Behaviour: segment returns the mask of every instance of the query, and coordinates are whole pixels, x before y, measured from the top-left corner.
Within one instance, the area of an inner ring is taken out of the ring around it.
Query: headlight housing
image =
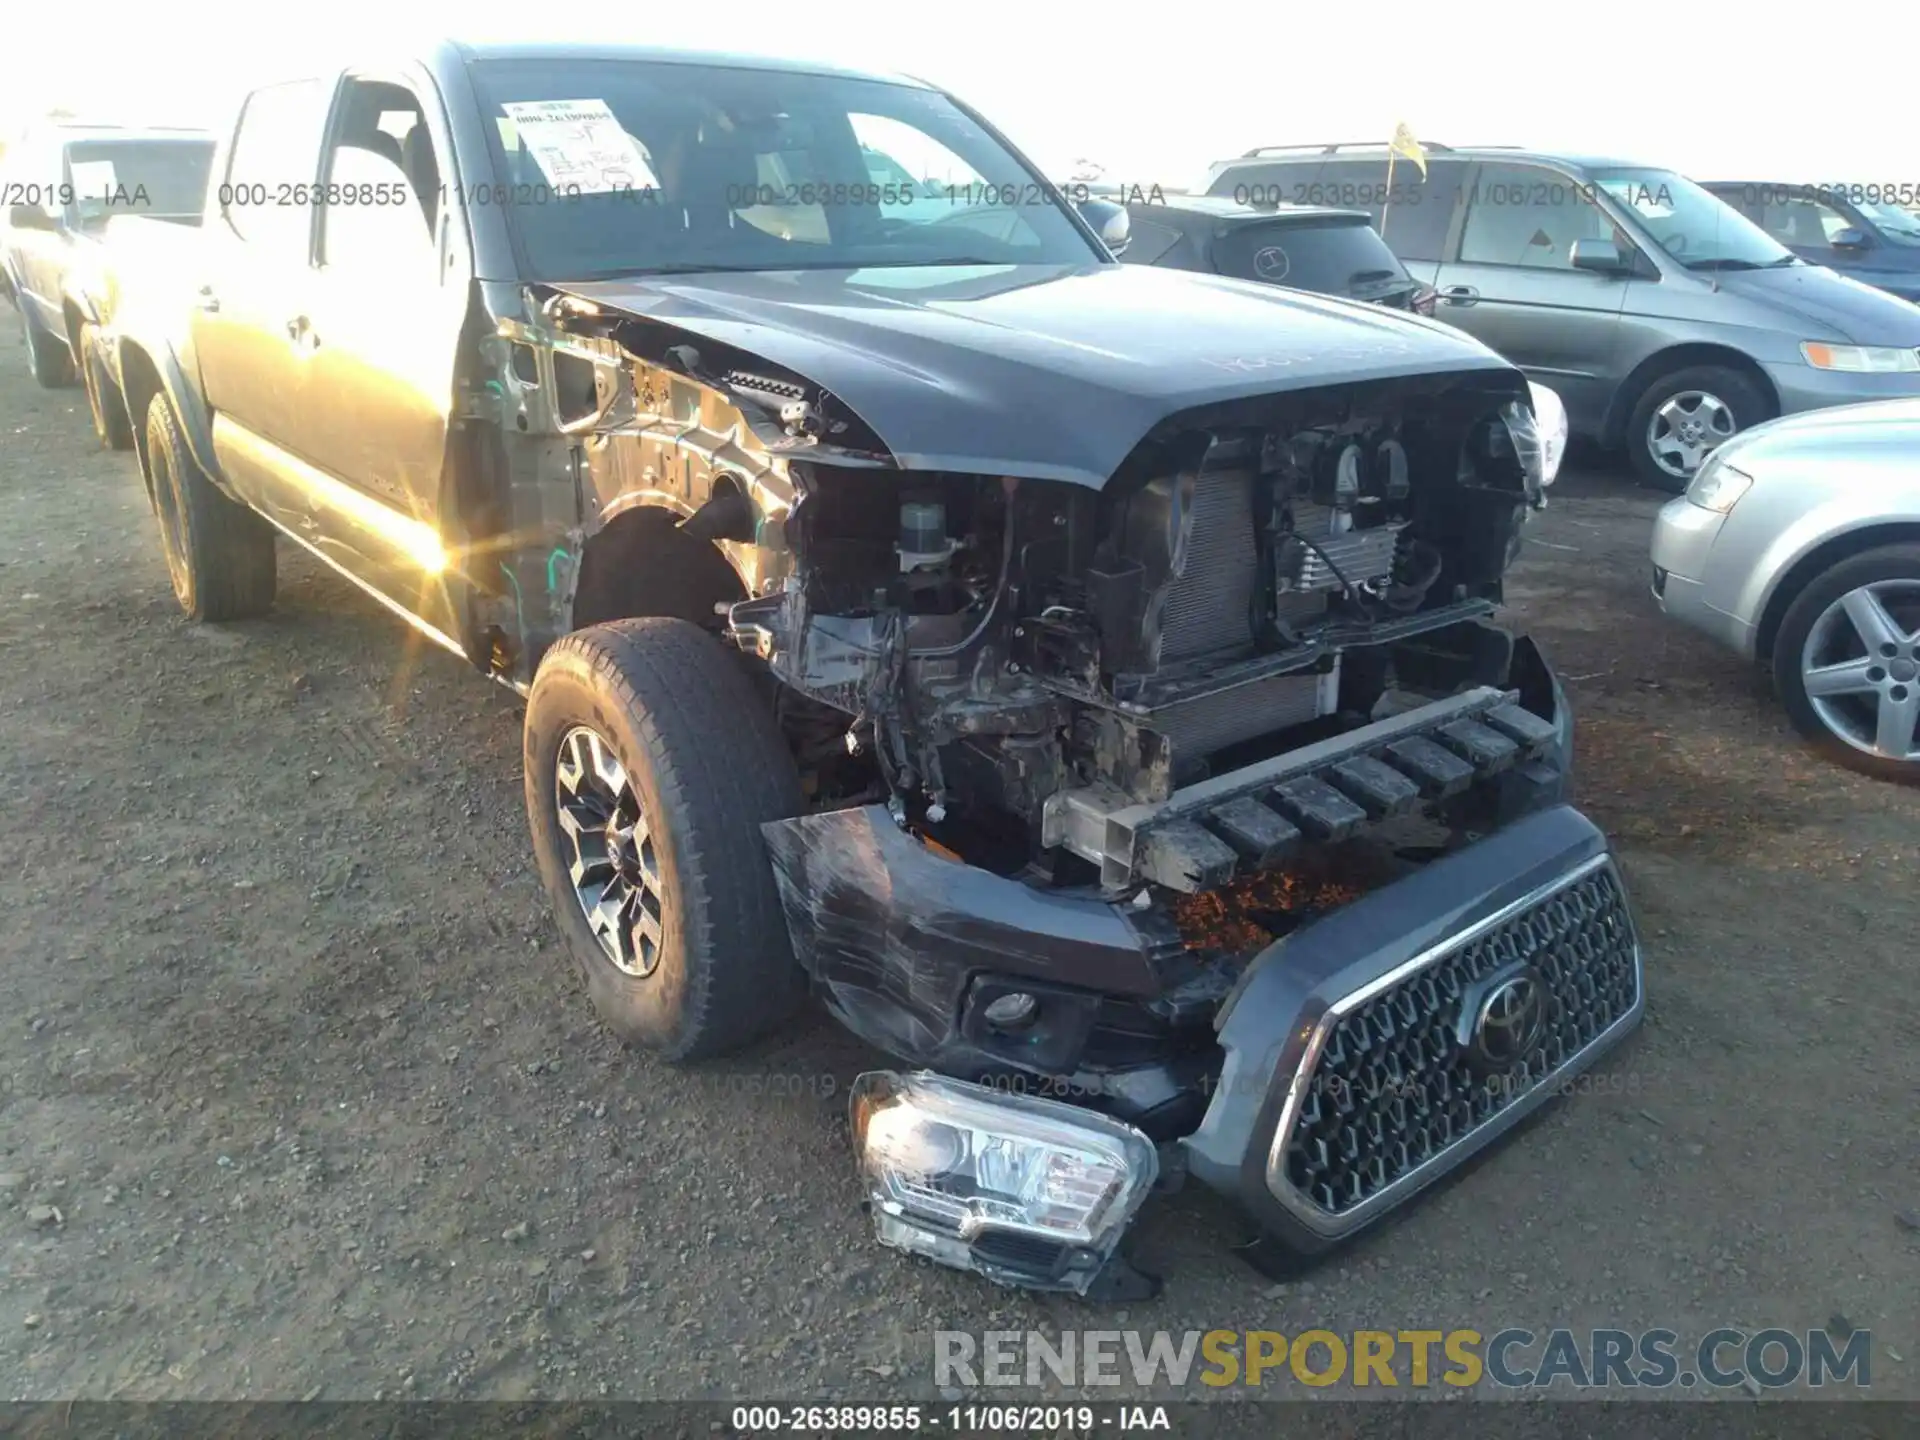
[[[1012,1094],[923,1072],[910,1075],[880,1070],[859,1076],[850,1095],[852,1128],[878,1240],[885,1244],[1009,1284],[1085,1294],[1158,1177],[1158,1155],[1150,1139],[1130,1126],[1072,1105]]]
[[[1730,464],[1716,461],[1711,455],[1692,480],[1685,493],[1688,502],[1702,509],[1725,515],[1746,494],[1753,484],[1753,476]]]
[[[1881,347],[1831,344],[1826,342],[1806,341],[1799,347],[1809,365],[1822,370],[1850,373],[1907,373],[1920,372],[1920,349],[1904,347]]]
[[[1500,416],[1507,439],[1521,468],[1523,486],[1529,504],[1537,509],[1545,505],[1544,447],[1539,427],[1530,403],[1514,400],[1501,407]]]
[[[1542,485],[1551,485],[1556,478],[1567,448],[1569,425],[1564,405],[1556,391],[1531,380],[1529,385],[1537,427],[1542,445]]]

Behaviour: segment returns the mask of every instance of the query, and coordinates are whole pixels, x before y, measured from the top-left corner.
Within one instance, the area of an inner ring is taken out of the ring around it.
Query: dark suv
[[[1803,185],[1774,182],[1707,182],[1705,187],[1800,257],[1907,300],[1920,303],[1920,213],[1886,198],[1874,198],[1880,187]]]
[[[1180,196],[1161,201],[1129,201],[1130,242],[1121,257],[1125,262],[1223,275],[1379,304],[1432,316],[1436,292],[1413,278],[1373,228],[1366,211],[1309,206],[1248,205],[1218,196]]]
[[[1626,449],[1643,480],[1664,490],[1682,490],[1715,446],[1738,431],[1772,416],[1854,402],[1920,395],[1920,310],[1801,259],[1702,187],[1670,170],[1617,160],[1493,147],[1427,146],[1426,172],[1378,144],[1260,148],[1211,168],[1207,193],[1242,200],[1363,207],[1412,274],[1440,291],[1438,317],[1476,336],[1564,398],[1572,433]]]

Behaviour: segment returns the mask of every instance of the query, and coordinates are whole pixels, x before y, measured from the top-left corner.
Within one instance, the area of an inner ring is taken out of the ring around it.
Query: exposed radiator
[[[1259,569],[1252,515],[1253,473],[1243,470],[1202,474],[1196,487],[1185,571],[1170,587],[1161,615],[1161,661],[1162,665],[1247,645],[1252,639],[1251,611]],[[1280,551],[1281,578],[1291,581],[1279,598],[1277,619],[1296,625],[1325,610],[1327,594],[1340,587],[1333,568],[1353,584],[1384,578],[1392,573],[1400,526],[1380,526],[1336,534],[1332,529],[1335,513],[1332,508],[1297,499],[1292,502],[1295,532],[1312,540],[1324,556],[1301,544],[1284,545]]]
[[[1185,572],[1171,587],[1161,617],[1161,658],[1163,664],[1245,644],[1251,639],[1251,605],[1258,569],[1252,517],[1252,472],[1242,470],[1202,474],[1196,488]]]

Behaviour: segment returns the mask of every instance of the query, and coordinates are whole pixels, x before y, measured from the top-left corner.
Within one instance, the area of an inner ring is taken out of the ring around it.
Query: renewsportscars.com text
[[[1039,1332],[934,1332],[935,1383],[941,1386],[1167,1386],[1244,1387],[1285,1386],[1550,1388],[1643,1390],[1871,1386],[1871,1332],[1722,1327],[1690,1340],[1669,1329],[1526,1330],[1304,1330],[1291,1335],[1269,1330]]]

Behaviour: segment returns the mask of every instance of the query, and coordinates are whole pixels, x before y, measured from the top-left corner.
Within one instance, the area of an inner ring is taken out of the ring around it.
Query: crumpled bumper
[[[1333,1249],[1500,1138],[1636,1027],[1644,1007],[1640,948],[1623,887],[1602,833],[1570,806],[1535,813],[1292,934],[1256,957],[1216,1022],[1226,1062],[1202,1123],[1184,1142],[1190,1175],[1241,1202],[1284,1247],[1308,1255]]]

